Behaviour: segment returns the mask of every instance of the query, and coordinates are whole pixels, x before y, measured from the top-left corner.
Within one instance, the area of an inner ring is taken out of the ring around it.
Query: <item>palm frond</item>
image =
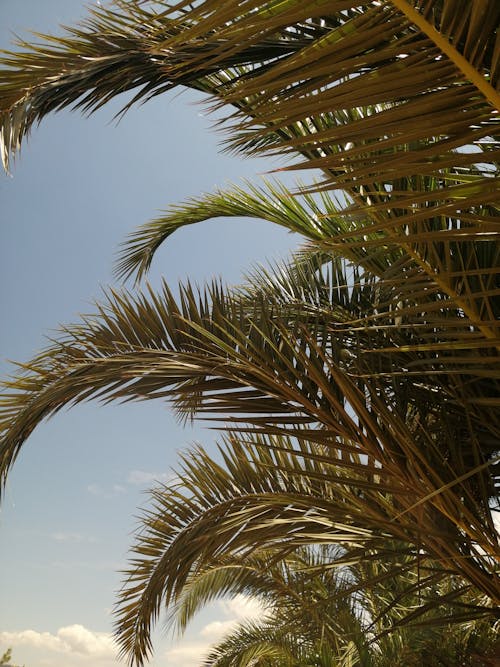
[[[298,647],[296,640],[297,630],[287,624],[276,622],[254,622],[248,621],[240,624],[237,628],[210,650],[203,664],[207,667],[242,667],[274,665],[281,667],[298,667],[311,657],[311,640],[305,645]]]
[[[345,212],[348,221],[332,235],[328,219],[320,223],[322,240],[345,256],[374,252],[402,255],[432,291],[454,311],[462,313],[492,358],[499,349],[497,268],[498,264],[498,205],[496,85],[500,62],[495,30],[499,9],[495,0],[460,8],[461,21],[453,20],[457,0],[436,4],[385,0],[360,4],[343,0],[326,3],[231,2],[215,8],[211,2],[161,4],[119,3],[119,11],[96,9],[85,25],[28,52],[6,56],[1,92],[4,153],[8,156],[32,124],[53,109],[78,102],[90,111],[119,91],[143,85],[134,102],[181,83],[204,90],[222,105],[233,105],[231,141],[246,152],[263,151],[300,153],[305,160],[290,168],[320,168],[325,175],[324,183],[310,188],[343,189],[350,204]],[[318,238],[318,222],[312,218],[308,230]],[[126,262],[120,267],[126,274],[134,265]]]
[[[120,93],[139,89],[124,107],[123,112],[136,103],[145,101],[180,84],[203,90],[214,89],[207,77],[218,70],[209,63],[192,71],[191,67],[184,68],[182,64],[182,48],[175,53],[166,44],[190,24],[189,15],[180,5],[173,7],[167,3],[152,3],[151,8],[142,2],[117,0],[112,7],[89,7],[89,17],[74,27],[66,27],[62,37],[35,33],[38,43],[32,43],[22,40],[16,41],[17,51],[2,51],[0,59],[0,150],[4,167],[8,171],[11,156],[18,151],[25,136],[29,134],[31,128],[48,114],[66,107],[79,108],[91,114]],[[268,39],[256,48],[251,46],[248,53],[237,55],[226,64],[234,69],[255,59],[280,56],[299,46],[282,40]],[[156,8],[164,4],[163,12]]]
[[[407,624],[439,626],[451,622],[453,608],[457,622],[495,615],[496,611],[477,595],[466,598],[471,587],[458,577],[446,592],[440,582],[450,582],[449,560],[440,561],[423,554],[436,533],[410,538],[411,526],[395,525],[389,518],[401,500],[373,480],[373,473],[366,464],[350,470],[348,481],[342,461],[320,446],[299,440],[294,448],[290,439],[232,436],[221,450],[222,466],[200,448],[185,455],[177,486],[153,490],[154,506],[145,513],[117,610],[117,634],[124,655],[139,666],[150,651],[151,630],[163,607],[179,612],[183,623],[206,600],[225,593],[253,592],[270,604],[271,618],[274,598],[279,598],[279,618],[296,627],[301,627],[309,639],[323,639],[338,652],[350,640],[361,646],[363,633],[356,611],[364,596],[373,602],[366,619],[374,641]],[[304,545],[343,545],[345,549],[328,550],[315,562],[304,556]],[[400,539],[391,542],[391,533]]]
[[[271,283],[263,293],[257,286],[242,294],[227,291],[217,284],[198,294],[188,286],[182,290],[179,304],[165,285],[162,295],[113,293],[94,317],[86,317],[81,324],[65,328],[64,335],[9,382],[1,406],[1,471],[3,480],[27,437],[39,422],[66,406],[95,397],[103,401],[154,398],[170,399],[179,415],[203,417],[238,425],[238,429],[304,437],[327,448],[327,459],[345,471],[335,479],[352,496],[351,509],[390,536],[419,542],[421,531],[427,533],[427,545],[433,554],[448,554],[449,563],[494,598],[497,584],[489,573],[493,564],[481,554],[498,555],[498,543],[489,508],[498,480],[493,470],[498,422],[481,423],[480,406],[466,404],[454,372],[429,373],[428,363],[398,373],[393,368],[426,358],[427,350],[403,343],[419,331],[395,326],[389,310],[385,327],[379,319],[373,326],[362,324],[366,305],[376,301],[378,282],[361,280],[357,289],[335,282],[346,277],[339,262],[336,271],[307,279],[309,272],[292,271],[295,280],[303,275],[301,299],[289,298],[282,282]],[[369,506],[360,506],[354,489],[370,489],[376,494]],[[388,517],[380,493],[397,497],[395,513]],[[470,383],[469,391],[493,391],[487,374],[482,383]],[[290,463],[285,452],[286,463],[268,462],[282,470]],[[339,514],[340,525],[350,532]],[[352,328],[354,318],[361,326]]]
[[[176,231],[184,226],[219,217],[251,217],[268,221],[279,225],[329,249],[337,237],[343,238],[355,232],[356,226],[342,210],[342,204],[326,191],[318,199],[307,193],[302,195],[294,194],[280,182],[263,179],[261,187],[246,181],[242,186],[233,186],[191,199],[181,204],[174,204],[160,217],[143,225],[131,234],[121,250],[116,269],[118,277],[127,278],[135,274],[137,282],[147,273],[157,249]],[[336,249],[340,255],[376,274],[381,273],[399,259],[400,253],[371,251],[371,247],[353,246],[350,250],[347,244],[337,244]],[[366,238],[377,239],[376,234]]]

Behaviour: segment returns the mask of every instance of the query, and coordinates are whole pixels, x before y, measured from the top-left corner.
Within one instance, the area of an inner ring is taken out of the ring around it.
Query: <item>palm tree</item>
[[[229,412],[238,430],[254,432],[256,456],[243,465],[248,455],[236,439],[224,456],[224,469],[202,456],[195,466],[191,463],[179,489],[171,489],[152,525],[158,540],[147,539],[145,549],[126,586],[119,629],[125,651],[140,664],[149,651],[149,628],[163,606],[170,606],[192,572],[219,553],[245,553],[258,547],[275,548],[279,557],[300,545],[324,542],[351,546],[350,558],[387,560],[386,539],[398,540],[417,562],[430,559],[441,563],[438,579],[455,573],[467,581],[458,592],[471,585],[493,599],[495,585],[493,560],[484,556],[488,547],[494,553],[495,545],[487,530],[491,516],[482,511],[476,487],[468,478],[447,486],[450,463],[437,455],[443,432],[435,424],[438,418],[455,424],[460,416],[441,404],[432,406],[427,392],[442,398],[430,383],[415,392],[412,377],[396,376],[398,389],[390,410],[379,394],[384,388],[377,372],[371,380],[361,351],[369,348],[371,363],[384,364],[389,339],[403,346],[409,331],[392,325],[393,312],[387,311],[387,326],[351,328],[382,290],[378,282],[350,267],[352,285],[347,285],[346,263],[335,259],[324,267],[316,255],[273,273],[257,274],[245,289],[225,290],[217,283],[200,295],[186,286],[178,305],[166,285],[162,295],[114,294],[100,312],[69,328],[12,383],[13,392],[4,397],[4,408],[11,425],[4,443],[5,468],[37,422],[64,405],[97,396],[105,400],[171,396],[180,415],[188,416],[194,412],[217,419]],[[486,599],[460,610],[459,618],[496,613]],[[269,437],[288,436],[284,445],[271,447]],[[441,513],[442,503],[455,513],[455,522]],[[459,521],[465,514],[469,533],[465,533]],[[186,487],[193,495],[192,499],[181,492]],[[431,491],[440,483],[439,497]],[[467,502],[459,502],[458,493],[465,495]]]
[[[119,603],[118,631],[123,649],[128,655],[137,639],[150,641],[150,621],[164,604],[169,611],[168,622],[183,631],[196,612],[208,602],[229,595],[250,595],[262,602],[262,619],[239,625],[208,654],[205,664],[220,667],[251,665],[311,666],[356,665],[383,667],[390,664],[441,665],[471,664],[472,657],[498,648],[498,637],[487,618],[488,610],[480,607],[480,599],[457,577],[452,578],[439,564],[408,550],[408,545],[381,539],[375,553],[366,548],[360,562],[358,545],[347,542],[341,547],[326,543],[326,530],[318,531],[318,521],[328,523],[328,503],[336,493],[328,465],[312,456],[315,446],[309,448],[310,459],[304,459],[305,446],[299,456],[286,438],[276,436],[268,440],[233,434],[220,446],[224,467],[201,449],[186,454],[176,488],[166,487],[153,490],[154,507],[147,512],[136,537],[134,565]],[[230,528],[237,514],[250,519],[239,521],[243,531],[258,531],[260,539],[250,542]],[[291,534],[285,516],[308,502],[309,506]],[[281,524],[282,542],[269,516],[271,497]],[[221,549],[213,544],[228,527],[233,543]],[[185,564],[180,568],[176,551],[199,558],[195,565]],[[280,511],[279,503],[286,495],[290,505]],[[287,451],[294,464],[285,466],[283,453]],[[285,485],[279,475],[284,468],[289,473]],[[318,543],[305,547],[314,532]],[[323,513],[317,506],[316,498],[321,497]],[[476,618],[468,617],[474,607]],[[267,474],[273,458],[272,473]]]
[[[209,539],[194,529],[193,551],[169,550],[169,564],[180,569],[173,590],[181,589],[192,570],[222,551],[271,544],[279,550],[317,541],[356,546],[356,558],[383,561],[387,539],[403,544],[417,559],[440,563],[440,573],[457,577],[485,600],[470,611],[473,616],[500,600],[497,564],[500,551],[491,509],[498,494],[498,347],[498,220],[499,182],[497,170],[500,61],[496,36],[500,7],[495,0],[464,4],[454,0],[387,0],[315,2],[235,0],[145,4],[136,0],[93,10],[86,23],[40,45],[20,44],[24,51],[4,54],[0,79],[0,140],[5,167],[32,126],[52,111],[72,104],[92,112],[116,94],[140,87],[130,105],[182,84],[207,92],[216,107],[228,108],[229,148],[247,154],[269,152],[300,160],[285,169],[319,169],[320,179],[291,193],[275,182],[231,188],[171,207],[165,215],[139,229],[125,244],[118,273],[143,276],[157,247],[176,229],[211,217],[252,214],[302,233],[311,248],[292,265],[256,275],[240,291],[215,284],[198,293],[187,284],[176,301],[166,285],[162,294],[111,292],[95,315],[65,329],[58,340],[8,382],[1,409],[0,475],[3,480],[31,430],[61,407],[87,399],[160,398],[170,399],[179,414],[230,422],[240,433],[254,433],[269,453],[265,475],[247,475],[263,487],[259,503],[246,505],[242,496],[224,499],[234,510]],[[139,664],[150,649],[144,625],[128,655]],[[199,504],[186,505],[186,526],[212,500],[200,491]],[[173,591],[155,589],[152,619],[156,618],[161,600],[169,601]],[[290,438],[284,451],[270,448],[269,437]],[[152,595],[146,565],[138,590]],[[314,485],[300,467],[311,468]]]
[[[369,654],[368,646],[359,617],[355,612],[355,602],[349,593],[350,583],[345,573],[333,566],[341,551],[333,546],[312,548],[300,548],[277,562],[272,552],[260,552],[243,558],[223,558],[195,574],[185,587],[174,613],[182,630],[189,618],[209,599],[229,593],[253,595],[263,603],[264,613],[260,620],[242,622],[209,652],[204,664],[219,667],[242,665],[332,665],[353,648],[366,660]]]

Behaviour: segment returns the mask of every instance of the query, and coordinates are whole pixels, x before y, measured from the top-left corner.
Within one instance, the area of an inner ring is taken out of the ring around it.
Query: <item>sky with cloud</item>
[[[91,630],[79,623],[58,628],[55,632],[28,630],[0,632],[0,646],[15,646],[15,654],[13,658],[17,662],[21,654],[27,665],[43,665],[47,667],[111,667],[116,665],[117,648],[110,632],[99,632]],[[257,619],[264,612],[257,602],[239,594],[235,599],[214,603],[211,607],[211,613],[216,620],[210,621],[200,626],[198,632],[190,632],[188,637],[164,647],[163,651],[159,652],[151,664],[172,667],[198,667],[210,645],[218,641],[241,621],[248,619]]]
[[[131,111],[118,125],[113,118],[125,100],[120,98],[87,120],[76,112],[57,112],[35,129],[8,177],[0,173],[0,300],[3,316],[0,331],[0,370],[3,376],[13,371],[8,360],[25,361],[42,348],[59,324],[75,321],[79,313],[89,313],[105,286],[115,284],[112,273],[117,248],[128,232],[169,204],[272,169],[277,164],[239,159],[218,153],[217,140],[199,95],[173,93]],[[167,484],[174,480],[178,454],[195,441],[213,447],[213,434],[199,425],[183,428],[163,403],[148,403],[101,406],[89,403],[60,413],[34,431],[12,471],[0,509],[0,653],[12,645],[14,663],[34,667],[107,667],[118,664],[111,636],[113,604],[141,508],[148,505],[147,490],[156,482]],[[256,220],[219,220],[184,230],[173,237],[157,255],[149,280],[157,288],[163,276],[171,286],[188,277],[197,284],[218,275],[235,284],[255,262],[283,258],[300,240],[275,227]],[[227,603],[215,603],[195,620],[183,640],[175,641],[160,628],[156,636],[153,667],[196,667],[201,652],[246,613],[259,613],[242,599]],[[0,0],[0,47],[7,48],[13,33],[25,37],[28,30],[51,31],[84,15],[84,0]]]

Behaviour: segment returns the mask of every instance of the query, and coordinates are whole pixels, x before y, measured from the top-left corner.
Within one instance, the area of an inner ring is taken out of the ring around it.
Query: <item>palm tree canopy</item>
[[[117,2],[115,9],[96,8],[83,25],[37,46],[22,44],[24,52],[4,54],[0,85],[0,134],[5,165],[33,124],[52,111],[72,104],[91,112],[118,93],[140,87],[130,104],[182,84],[208,92],[216,105],[235,108],[228,116],[229,146],[245,153],[268,152],[303,156],[299,162],[286,168],[320,168],[324,179],[309,189],[343,189],[346,203],[330,225],[330,210],[324,226],[311,219],[302,231],[346,256],[370,249],[372,254],[399,253],[409,270],[419,272],[421,291],[439,295],[443,305],[464,318],[464,327],[453,328],[453,338],[445,344],[454,349],[476,349],[475,362],[490,368],[498,349],[498,214],[497,137],[500,58],[496,32],[500,11],[496,0],[478,3],[390,0],[315,2],[214,2],[168,3]],[[124,274],[150,261],[151,247],[140,259],[137,248],[152,237],[135,237],[119,268]],[[496,399],[489,394],[481,399],[497,407]],[[436,312],[427,315],[435,323]]]
[[[334,474],[344,493],[350,493],[349,515],[363,522],[366,537],[381,529],[383,535],[418,543],[424,526],[428,547],[437,558],[448,552],[458,571],[467,573],[477,586],[496,597],[496,579],[491,577],[491,563],[481,555],[481,550],[493,556],[499,551],[489,507],[498,480],[493,474],[495,422],[470,424],[470,415],[459,408],[455,373],[429,372],[435,353],[405,343],[418,335],[418,324],[400,327],[386,301],[382,282],[337,258],[321,269],[323,259],[314,255],[306,262],[305,257],[271,277],[265,272],[256,275],[245,288],[230,291],[216,284],[199,293],[186,285],[178,303],[166,285],[161,295],[112,293],[96,314],[73,326],[10,381],[2,400],[2,472],[5,476],[24,441],[39,422],[62,407],[95,397],[105,401],[167,397],[181,416],[201,415],[266,434],[287,433],[327,447],[323,456],[342,471]],[[346,503],[341,494],[338,500],[339,536],[352,534],[344,519]],[[384,493],[398,499],[388,511]],[[370,325],[375,303],[377,307],[376,321]],[[294,462],[285,457],[282,469]]]

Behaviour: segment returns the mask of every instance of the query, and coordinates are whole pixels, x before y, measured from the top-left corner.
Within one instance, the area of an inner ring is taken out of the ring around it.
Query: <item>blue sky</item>
[[[273,168],[273,163],[232,158],[217,153],[217,139],[197,95],[173,93],[131,111],[118,125],[113,121],[120,99],[88,119],[75,112],[58,112],[34,131],[9,175],[0,174],[1,221],[0,228],[0,299],[3,315],[0,333],[0,369],[3,376],[12,370],[7,359],[25,361],[44,346],[44,336],[50,336],[59,323],[75,321],[80,313],[90,312],[103,287],[113,284],[112,269],[118,245],[135,226],[149,219],[168,204]],[[0,511],[0,653],[12,645],[14,662],[29,667],[107,667],[116,664],[109,635],[112,623],[110,612],[120,580],[117,570],[124,566],[139,507],[148,502],[145,492],[155,479],[166,481],[179,451],[195,441],[211,444],[213,436],[201,427],[182,429],[164,404],[152,402],[101,407],[93,403],[63,412],[34,431],[12,471]],[[149,279],[155,287],[163,275],[171,285],[187,277],[199,284],[217,274],[232,283],[241,281],[243,272],[257,262],[285,257],[300,239],[261,221],[217,220],[180,231],[159,252]],[[243,599],[217,604],[203,613],[180,644],[159,635],[154,666],[189,667],[196,664],[196,653],[244,613],[257,611]],[[53,32],[59,23],[70,23],[85,14],[81,0],[0,0],[0,46],[7,48],[11,31],[26,37],[28,29]]]

